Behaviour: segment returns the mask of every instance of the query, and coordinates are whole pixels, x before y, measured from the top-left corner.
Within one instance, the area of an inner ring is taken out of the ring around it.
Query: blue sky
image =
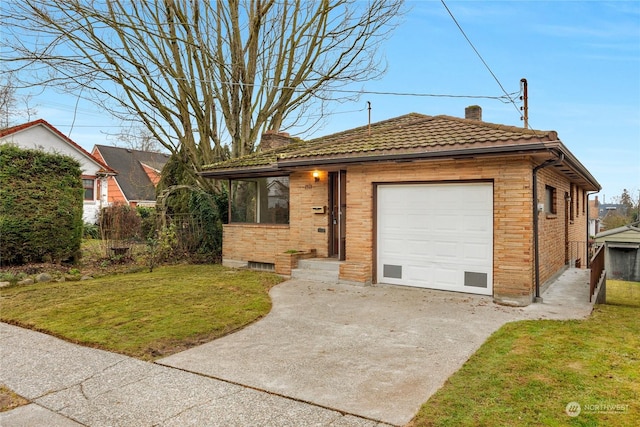
[[[447,5],[467,35],[508,93],[518,92],[521,77],[529,81],[529,125],[535,129],[557,131],[561,140],[591,172],[604,188],[598,198],[610,201],[626,187],[636,199],[640,190],[640,1],[599,2],[595,1],[446,1]],[[408,1],[406,14],[393,35],[382,47],[389,69],[383,79],[354,87],[368,91],[428,94],[502,96],[502,90],[465,39],[440,1]],[[476,104],[483,107],[483,121],[522,127],[520,113],[514,105],[488,99],[399,96],[364,94],[359,102],[337,105],[326,126],[312,134],[318,136],[367,124],[366,101],[372,104],[372,120],[377,121],[412,112],[434,115],[443,114],[462,117],[466,106]],[[76,99],[46,93],[33,98],[30,104],[38,110],[37,116],[48,121],[81,145],[90,150],[94,144],[114,144],[114,140],[105,134],[117,132],[118,122],[113,122],[95,107],[81,101],[76,111]]]

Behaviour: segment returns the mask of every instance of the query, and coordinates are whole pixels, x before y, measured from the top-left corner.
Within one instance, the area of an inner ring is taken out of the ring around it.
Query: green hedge
[[[76,258],[79,253],[83,226],[82,214],[83,210],[83,191],[80,164],[71,157],[34,150],[24,150],[11,145],[0,145],[0,265],[19,264],[35,262],[58,262]]]

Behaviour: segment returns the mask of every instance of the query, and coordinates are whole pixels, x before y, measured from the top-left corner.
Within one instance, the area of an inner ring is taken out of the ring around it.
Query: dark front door
[[[330,218],[330,232],[329,253],[331,257],[336,257],[340,260],[345,260],[346,232],[346,171],[343,170],[338,172],[331,172],[329,175],[330,194],[329,195],[329,206],[331,207]]]

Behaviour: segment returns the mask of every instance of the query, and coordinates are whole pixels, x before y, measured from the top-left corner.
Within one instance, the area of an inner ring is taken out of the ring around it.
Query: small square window
[[[545,212],[549,214],[557,214],[556,195],[556,188],[546,185],[545,188]]]

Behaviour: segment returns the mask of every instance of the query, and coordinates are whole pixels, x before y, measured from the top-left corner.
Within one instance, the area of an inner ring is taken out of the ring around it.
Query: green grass
[[[606,303],[616,305],[627,305],[640,307],[640,282],[635,282],[607,279],[606,284]]]
[[[491,336],[460,370],[450,377],[443,387],[426,402],[412,422],[411,426],[525,426],[538,425],[561,426],[640,426],[640,309],[634,307],[603,305],[596,307],[591,317],[582,321],[523,321],[507,324]],[[570,417],[564,412],[568,402],[578,402],[583,409],[577,417]]]
[[[152,272],[108,276],[100,279],[76,282],[44,283],[27,286],[15,286],[3,289],[0,294],[0,320],[45,332],[75,342],[121,353],[144,359],[152,359],[170,354],[219,337],[243,327],[267,314],[272,306],[268,290],[282,279],[272,274],[229,269],[216,265],[182,265],[160,267]]]

